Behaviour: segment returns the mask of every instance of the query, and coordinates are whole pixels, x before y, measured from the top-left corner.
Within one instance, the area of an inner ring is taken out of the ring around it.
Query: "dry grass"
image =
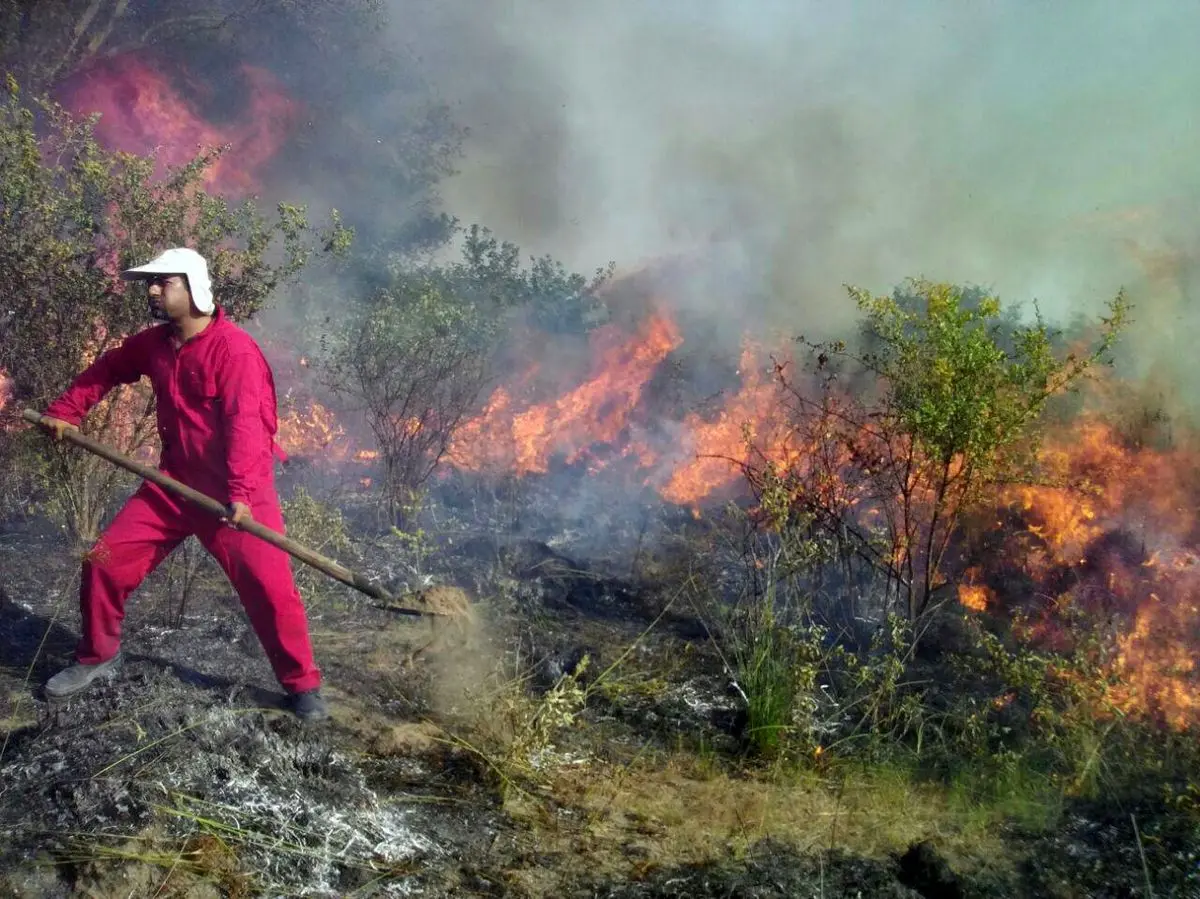
[[[58,861],[80,865],[80,891],[95,899],[117,899],[136,895],[151,897],[204,897],[217,895],[231,899],[246,899],[255,894],[253,877],[242,871],[236,849],[215,836],[205,833],[194,833],[183,839],[168,836],[161,828],[155,827],[130,838],[89,835],[77,837],[74,842],[77,857],[67,853]]]
[[[516,887],[532,895],[558,896],[570,871],[617,878],[637,877],[652,869],[741,855],[768,836],[810,854],[836,849],[876,858],[903,852],[913,843],[930,839],[959,871],[1004,870],[1007,856],[998,826],[1001,810],[965,802],[943,786],[918,785],[910,776],[881,769],[844,773],[782,767],[741,770],[736,759],[686,752],[643,752],[626,764],[550,752],[535,766],[513,754],[534,734],[539,748],[553,749],[555,727],[537,729],[548,699],[529,695],[522,659],[505,658],[488,640],[487,627],[480,627],[469,641],[455,641],[419,661],[430,670],[435,697],[434,722],[401,726],[367,714],[356,729],[369,751],[383,755],[429,753],[439,741],[477,755],[508,784],[510,780],[521,789],[503,790],[505,805],[524,835],[518,839],[536,858],[559,857],[561,864],[522,864],[507,873]],[[429,637],[423,627],[397,626],[374,634],[364,667],[382,675],[410,661],[411,648]],[[571,747],[592,746],[591,755],[600,755],[605,729],[562,716]],[[609,680],[617,686],[639,674],[622,666]],[[614,638],[610,630],[586,634],[598,644]],[[612,757],[628,757],[628,746],[615,748]]]
[[[483,614],[468,638],[453,639],[427,653],[413,653],[436,636],[430,624],[394,624],[368,634],[313,634],[326,649],[354,649],[369,674],[399,686],[398,672],[417,661],[429,676],[434,721],[399,723],[347,698],[335,703],[335,717],[367,753],[378,755],[428,755],[454,750],[476,755],[505,782],[521,788],[502,790],[505,807],[519,827],[512,858],[537,861],[514,861],[506,874],[518,891],[534,896],[558,896],[571,875],[635,879],[654,869],[740,856],[767,837],[809,854],[836,849],[877,859],[905,851],[912,843],[930,839],[959,873],[1007,872],[1012,865],[999,828],[1005,810],[983,798],[975,802],[943,786],[919,784],[906,774],[882,768],[841,772],[808,768],[741,768],[737,759],[686,752],[643,751],[625,765],[594,757],[629,757],[627,743],[608,756],[599,745],[606,740],[604,728],[568,721],[569,743],[593,757],[581,761],[579,752],[545,754],[535,766],[520,752],[530,733],[552,750],[555,729],[537,730],[547,701],[528,692],[526,664],[499,651]],[[575,634],[577,642],[604,645],[615,656],[611,629]],[[639,673],[623,666],[608,679],[613,688],[638,685]]]
[[[6,736],[18,730],[36,723],[36,708],[26,689],[23,685],[19,688],[7,689],[0,689],[0,736]]]
[[[459,626],[466,628],[471,626],[473,617],[470,598],[464,589],[454,587],[437,585],[403,597],[398,602],[416,607],[430,615],[455,619],[464,619]]]
[[[616,877],[638,876],[656,868],[744,855],[754,844],[768,837],[812,854],[836,848],[877,859],[901,852],[918,840],[931,839],[959,871],[1003,870],[1007,865],[1005,848],[988,816],[962,814],[942,789],[920,787],[901,776],[861,773],[852,777],[832,779],[811,773],[796,774],[719,771],[702,758],[682,754],[664,758],[643,758],[625,766],[592,763],[585,767],[560,769],[550,776],[543,794],[570,811],[549,812],[545,801],[518,794],[509,802],[510,813],[529,828],[542,852],[578,858],[580,870]],[[531,870],[512,873],[524,889],[538,895],[554,895],[547,873]]]

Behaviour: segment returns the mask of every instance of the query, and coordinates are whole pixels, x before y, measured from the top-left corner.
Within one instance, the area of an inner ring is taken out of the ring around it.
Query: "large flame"
[[[1041,455],[1042,476],[1035,482],[1006,488],[998,498],[1008,513],[995,526],[1004,537],[1004,552],[964,573],[957,592],[962,605],[976,611],[1000,610],[1010,593],[991,570],[1017,564],[1052,611],[1032,633],[1053,642],[1057,633],[1053,618],[1069,605],[1118,621],[1109,669],[1120,685],[1110,696],[1125,713],[1150,715],[1176,728],[1200,723],[1200,676],[1193,658],[1200,624],[1200,564],[1189,548],[1200,535],[1200,480],[1194,455],[1187,447],[1164,450],[1131,446],[1099,416],[1091,415],[1050,434]],[[683,342],[678,330],[659,312],[622,345],[619,332],[608,330],[595,343],[589,377],[557,398],[538,403],[517,401],[536,377],[536,368],[492,393],[483,412],[458,430],[450,459],[458,468],[523,475],[546,472],[555,457],[570,462],[589,459],[589,450],[606,446],[608,457],[623,457],[652,479],[665,501],[696,508],[717,491],[739,480],[750,442],[765,460],[801,472],[815,447],[802,446],[784,418],[778,385],[763,349],[746,343],[738,374],[742,382],[712,412],[687,414],[659,429],[672,435],[668,446],[630,428],[648,383],[660,366]],[[841,493],[845,509],[856,505],[852,484],[830,485]]]
[[[462,470],[523,475],[546,473],[556,458],[568,465],[583,462],[592,473],[621,458],[669,502],[697,509],[709,497],[741,479],[740,465],[748,460],[748,437],[769,460],[787,464],[799,455],[790,442],[791,435],[778,414],[779,390],[762,348],[748,341],[744,345],[739,372],[742,381],[713,413],[691,412],[672,422],[656,421],[654,429],[637,428],[639,407],[648,386],[666,360],[685,343],[679,329],[669,314],[660,310],[650,314],[633,335],[613,325],[599,330],[591,337],[589,371],[580,384],[545,402],[522,402],[515,398],[527,394],[539,374],[537,365],[492,393],[479,416],[464,423],[455,433],[447,458],[452,465]]]
[[[247,95],[244,108],[234,123],[221,127],[208,123],[164,75],[140,58],[124,56],[102,61],[75,78],[65,90],[64,105],[78,115],[101,113],[96,135],[107,147],[136,154],[156,152],[160,170],[190,162],[204,148],[231,146],[228,152],[204,173],[205,187],[234,196],[257,191],[262,166],[274,157],[295,122],[300,109],[266,70],[248,65],[240,67]]]
[[[764,368],[765,353],[756,344],[745,342],[738,372],[743,380],[740,389],[729,398],[714,417],[707,418],[695,412],[687,414],[683,423],[682,447],[684,454],[659,492],[668,501],[681,505],[696,506],[712,493],[741,478],[740,464],[748,461],[749,448],[752,444],[767,460],[784,467],[796,462],[799,456],[792,443],[790,430],[779,412],[779,390],[777,381]]]
[[[632,339],[614,325],[597,330],[591,341],[592,371],[585,381],[556,399],[515,409],[510,391],[499,387],[488,400],[484,412],[458,429],[447,456],[454,465],[465,470],[496,470],[499,466],[519,475],[548,472],[552,458],[561,457],[569,465],[581,460],[594,446],[615,443],[626,430],[648,384],[662,361],[683,342],[673,321],[664,314],[652,314]],[[534,366],[520,381],[528,385],[537,373]],[[649,456],[642,461],[648,465],[654,460]]]
[[[1162,449],[1129,446],[1110,424],[1091,417],[1050,438],[1041,456],[1047,484],[1014,487],[1006,492],[1005,502],[1026,525],[1027,541],[1015,534],[1010,553],[999,553],[993,561],[998,567],[1008,563],[1004,556],[1020,560],[1021,568],[1048,602],[1043,619],[1031,628],[1031,634],[1052,644],[1058,639],[1056,620],[1064,609],[1072,605],[1095,620],[1112,619],[1117,629],[1112,667],[1119,684],[1110,697],[1124,712],[1151,716],[1176,728],[1200,724],[1200,677],[1194,659],[1200,627],[1200,561],[1192,548],[1200,531],[1196,510],[1200,494],[1195,478],[1196,460],[1189,447]],[[959,589],[960,600],[970,607],[997,608],[996,591],[971,583]]]
[[[1023,603],[1042,609],[1026,633],[1052,647],[1070,644],[1059,623],[1063,610],[1072,608],[1112,626],[1108,671],[1117,683],[1108,696],[1125,714],[1147,716],[1173,727],[1200,726],[1200,674],[1195,661],[1200,623],[1200,560],[1193,549],[1200,534],[1200,470],[1193,447],[1179,444],[1165,450],[1131,443],[1100,415],[1090,414],[1050,433],[1041,454],[1041,475],[1036,482],[1009,486],[1000,493],[994,529],[1000,547],[961,576],[957,594],[963,606],[978,612],[1004,612],[1006,603]],[[800,472],[819,447],[801,445],[785,418],[778,385],[764,350],[746,343],[737,374],[741,381],[707,414],[679,412],[672,422],[648,421],[648,388],[667,360],[684,345],[681,331],[667,314],[656,310],[632,333],[612,325],[594,334],[581,375],[559,395],[534,402],[528,399],[539,374],[536,364],[491,394],[480,413],[456,430],[447,459],[460,470],[525,476],[549,472],[557,460],[590,472],[617,458],[671,503],[698,508],[716,492],[741,480],[750,441],[765,459]],[[362,448],[330,409],[310,397],[290,405],[281,418],[279,440],[284,450],[334,463],[371,462],[376,453]],[[840,482],[825,487],[845,494],[834,506],[855,507],[854,485]],[[293,371],[283,364],[281,383],[302,386],[304,361]],[[4,402],[4,377],[0,373],[0,408]]]

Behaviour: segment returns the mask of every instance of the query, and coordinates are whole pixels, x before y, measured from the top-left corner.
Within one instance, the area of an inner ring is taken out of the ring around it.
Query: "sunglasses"
[[[155,285],[164,287],[173,282],[183,283],[183,276],[179,275],[154,275],[145,279],[145,283],[147,287]]]

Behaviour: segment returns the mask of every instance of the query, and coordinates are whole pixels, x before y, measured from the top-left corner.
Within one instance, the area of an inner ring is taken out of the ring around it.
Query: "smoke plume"
[[[985,285],[1013,303],[1036,301],[1051,318],[1098,311],[1122,284],[1133,290],[1139,325],[1168,333],[1180,312],[1182,271],[1162,277],[1165,262],[1188,267],[1196,230],[1180,212],[1191,207],[1200,179],[1190,151],[1198,131],[1189,89],[1200,69],[1189,39],[1200,13],[1174,4],[867,2],[837,4],[798,0],[676,0],[672,2],[520,0],[502,4],[443,3],[434,8],[393,0],[392,26],[419,44],[432,78],[469,134],[457,175],[441,187],[449,211],[466,220],[481,221],[533,252],[549,252],[586,271],[613,258],[622,267],[679,252],[715,262],[722,276],[689,299],[716,314],[773,321],[809,333],[845,325],[852,315],[840,286],[847,281],[885,292],[909,274]],[[412,38],[413,27],[428,29],[429,40]]]
[[[183,56],[190,83],[247,107],[243,63],[263,67],[300,106],[265,183],[271,196],[337,207],[385,247],[414,234],[437,235],[424,216],[426,185],[435,207],[585,273],[614,260],[623,271],[670,258],[672,287],[665,299],[735,345],[744,329],[778,328],[819,338],[844,330],[856,317],[841,287],[848,281],[883,293],[913,274],[988,287],[1010,303],[1037,303],[1053,322],[1097,313],[1122,285],[1136,307],[1124,358],[1166,393],[1200,375],[1191,346],[1200,328],[1191,300],[1197,240],[1193,209],[1200,178],[1191,153],[1198,129],[1190,91],[1200,67],[1190,42],[1200,11],[1168,2],[1015,4],[931,0],[822,3],[815,0],[605,0],[520,0],[483,4],[461,0],[386,0],[382,32],[353,31],[355,16],[336,17],[312,44],[255,20],[263,50],[246,60],[246,42],[192,40]],[[239,135],[248,111],[243,107],[221,129]],[[468,135],[455,156],[460,125]]]

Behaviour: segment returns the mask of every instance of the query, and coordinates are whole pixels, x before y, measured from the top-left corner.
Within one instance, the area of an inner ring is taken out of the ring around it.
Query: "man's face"
[[[161,321],[179,321],[187,317],[191,311],[191,295],[184,275],[157,275],[147,280],[149,310],[152,317]]]

